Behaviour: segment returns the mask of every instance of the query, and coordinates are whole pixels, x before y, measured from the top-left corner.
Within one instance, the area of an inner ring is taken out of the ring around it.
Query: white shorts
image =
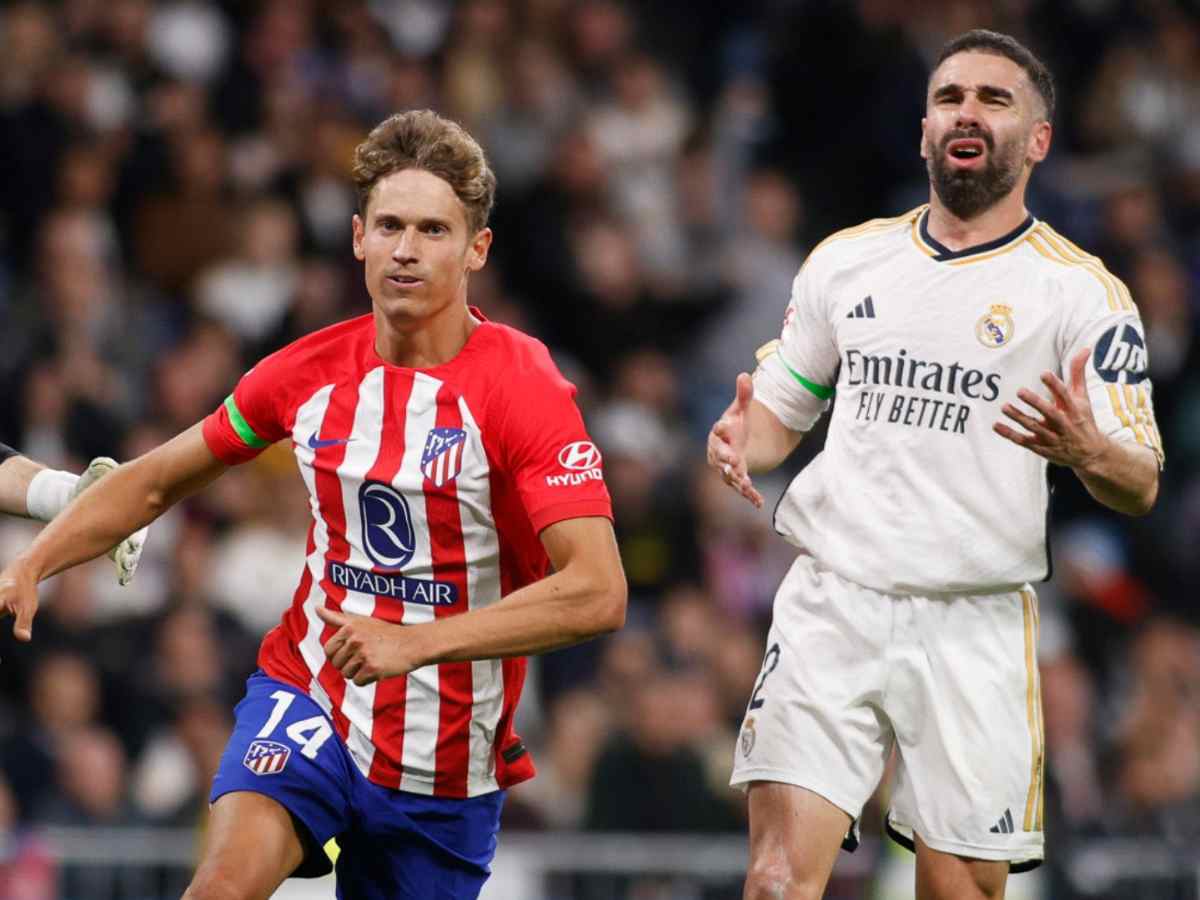
[[[764,665],[753,691],[736,749],[732,785],[763,781],[799,785],[824,797],[856,820],[879,784],[893,746],[897,751],[897,777],[886,825],[891,836],[912,850],[914,831],[932,849],[974,858],[1011,861],[1014,873],[1038,866],[1043,856],[1043,731],[1036,649],[1038,624],[1036,597],[1031,588],[1005,594],[908,596],[880,593],[841,578],[807,555],[798,557],[777,592]]]

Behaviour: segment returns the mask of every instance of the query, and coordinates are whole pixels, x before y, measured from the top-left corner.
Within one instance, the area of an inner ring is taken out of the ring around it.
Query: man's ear
[[[467,254],[467,270],[473,272],[481,270],[486,264],[489,251],[493,238],[493,231],[486,226],[478,232],[473,238]]]
[[[363,246],[365,227],[363,220],[360,215],[355,214],[352,219],[352,243],[354,256],[359,261],[365,261],[365,252]]]
[[[1033,163],[1040,163],[1047,157],[1052,143],[1053,127],[1048,120],[1039,120],[1033,127],[1027,149],[1027,159]]]

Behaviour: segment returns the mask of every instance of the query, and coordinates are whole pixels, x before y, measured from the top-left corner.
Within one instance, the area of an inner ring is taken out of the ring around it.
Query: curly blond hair
[[[359,213],[365,217],[372,189],[379,180],[395,172],[410,169],[425,170],[445,180],[465,207],[468,225],[474,234],[486,226],[494,200],[496,179],[478,142],[459,124],[427,109],[394,114],[376,126],[364,141],[356,147],[352,173],[358,195]]]

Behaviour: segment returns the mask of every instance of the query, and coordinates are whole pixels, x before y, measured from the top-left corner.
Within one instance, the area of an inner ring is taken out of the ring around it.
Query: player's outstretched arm
[[[1009,402],[1002,407],[1003,414],[1026,430],[1020,431],[998,421],[993,427],[997,434],[1055,463],[1072,468],[1094,498],[1109,508],[1128,515],[1144,515],[1153,507],[1158,491],[1159,469],[1157,456],[1148,447],[1117,441],[1101,432],[1095,421],[1086,387],[1086,366],[1092,348],[1084,348],[1070,361],[1070,386],[1051,372],[1044,372],[1042,379],[1053,400],[1047,400],[1027,388],[1018,390],[1018,398],[1038,412],[1038,416],[1030,415]]]
[[[36,583],[65,569],[101,555],[129,535],[147,525],[175,503],[211,482],[227,468],[212,454],[204,440],[199,424],[149,453],[116,469],[85,491],[38,535],[34,542],[0,573],[0,614],[15,615],[14,633],[19,640],[30,640],[37,606]]]
[[[769,471],[782,463],[801,441],[804,433],[790,430],[764,405],[753,399],[753,380],[749,374],[743,373],[737,377],[735,398],[711,429],[707,443],[707,460],[710,466],[718,470],[727,484],[760,509],[764,499],[754,487],[750,474]]]
[[[625,618],[627,587],[610,521],[600,516],[564,520],[544,528],[540,536],[554,569],[554,574],[518,590],[485,608],[423,624],[404,626],[318,607],[317,612],[324,622],[339,629],[324,646],[327,657],[346,677],[361,685],[406,673],[432,663],[519,656],[559,649],[620,628]]]

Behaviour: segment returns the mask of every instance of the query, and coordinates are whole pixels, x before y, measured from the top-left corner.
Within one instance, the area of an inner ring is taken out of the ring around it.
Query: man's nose
[[[972,125],[978,125],[980,120],[980,105],[975,93],[966,93],[958,107],[956,123],[961,127]]]
[[[398,261],[416,260],[416,230],[415,226],[409,226],[402,231],[393,250],[393,258]]]

